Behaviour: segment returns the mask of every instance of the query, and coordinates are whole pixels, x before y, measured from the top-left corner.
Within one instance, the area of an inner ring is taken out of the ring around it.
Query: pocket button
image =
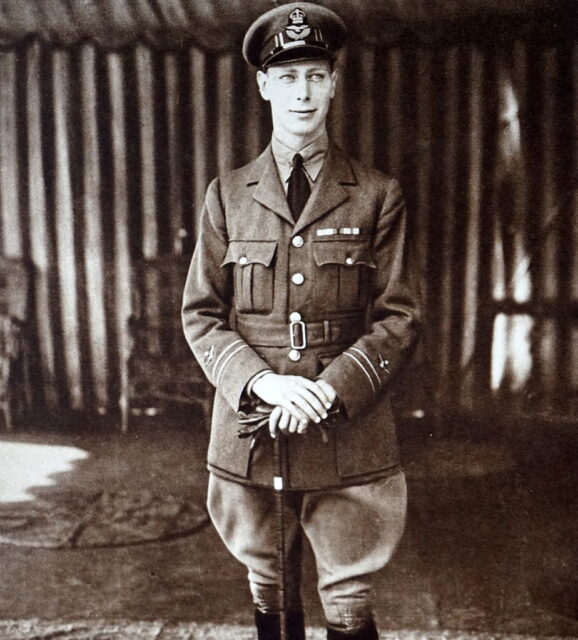
[[[239,264],[242,265],[246,265],[248,262],[248,260],[246,256],[241,256],[239,259]]]
[[[351,266],[352,266],[355,264],[355,260],[350,256],[348,256],[345,261],[346,265]]]

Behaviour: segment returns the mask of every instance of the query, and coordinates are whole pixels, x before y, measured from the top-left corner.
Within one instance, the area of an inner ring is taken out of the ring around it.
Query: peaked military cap
[[[286,62],[322,58],[333,59],[336,53],[343,45],[347,32],[346,27],[340,17],[328,8],[308,2],[293,2],[272,9],[260,16],[247,30],[243,44],[243,54],[246,61],[255,66],[261,68]]]

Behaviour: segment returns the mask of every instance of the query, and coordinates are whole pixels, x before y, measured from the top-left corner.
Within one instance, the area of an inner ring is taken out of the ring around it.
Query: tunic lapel
[[[350,197],[343,185],[354,185],[358,183],[346,155],[336,145],[331,145],[321,174],[319,178],[321,181],[318,189],[313,191],[312,196],[307,203],[295,227],[294,234],[299,232],[339,206]]]
[[[256,159],[248,180],[246,185],[256,184],[253,196],[255,200],[288,222],[292,225],[294,224],[293,218],[289,208],[286,195],[280,180],[273,156],[269,145],[261,155]]]

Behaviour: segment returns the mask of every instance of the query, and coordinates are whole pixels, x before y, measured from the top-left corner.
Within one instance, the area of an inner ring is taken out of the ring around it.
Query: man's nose
[[[308,81],[306,78],[298,79],[297,88],[297,97],[299,100],[306,101],[310,100],[310,86]]]

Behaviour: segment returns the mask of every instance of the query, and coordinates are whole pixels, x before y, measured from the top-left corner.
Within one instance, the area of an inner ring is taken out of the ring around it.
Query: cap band
[[[261,56],[262,65],[266,65],[268,61],[283,51],[297,47],[312,46],[321,48],[329,52],[329,45],[323,38],[322,31],[316,27],[310,29],[310,33],[305,37],[296,40],[288,37],[285,30],[276,34],[269,40],[274,46],[269,50],[266,46]]]

